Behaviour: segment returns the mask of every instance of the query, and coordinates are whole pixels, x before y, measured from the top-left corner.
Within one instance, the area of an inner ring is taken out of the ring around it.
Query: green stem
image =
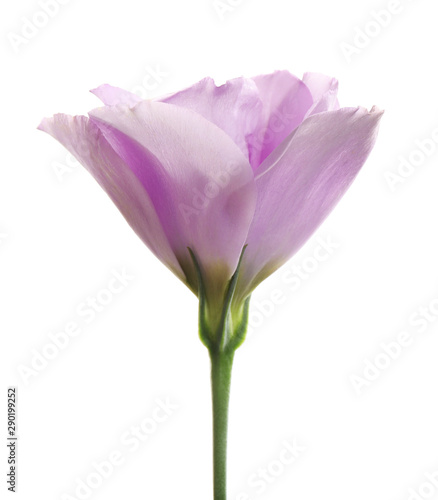
[[[227,446],[228,411],[230,390],[231,376],[234,352],[226,352],[210,349],[211,369],[212,401],[213,419],[213,469],[214,491],[214,500],[226,500],[226,480]]]

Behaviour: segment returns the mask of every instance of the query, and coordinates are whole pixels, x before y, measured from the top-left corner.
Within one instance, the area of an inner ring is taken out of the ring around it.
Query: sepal
[[[235,298],[235,291],[238,279],[242,261],[246,247],[245,245],[241,253],[237,267],[227,285],[224,295],[217,300],[213,304],[208,302],[208,295],[205,284],[204,273],[193,250],[188,248],[195,269],[198,282],[199,316],[199,336],[204,345],[209,349],[210,353],[219,352],[234,352],[243,342],[245,338],[247,330],[250,296],[245,299],[242,303],[236,303]]]

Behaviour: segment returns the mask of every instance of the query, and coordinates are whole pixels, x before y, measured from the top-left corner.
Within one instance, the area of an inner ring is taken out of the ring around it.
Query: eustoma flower
[[[366,160],[374,144],[382,112],[374,108],[369,111],[361,107],[340,108],[337,98],[337,80],[318,74],[306,73],[301,80],[285,70],[252,78],[236,78],[217,88],[212,79],[207,78],[187,89],[155,100],[141,100],[135,95],[106,84],[92,91],[105,105],[90,112],[88,117],[59,114],[43,120],[39,127],[61,142],[97,180],[141,239],[160,260],[199,297],[199,334],[210,353],[212,372],[215,500],[226,499],[226,439],[229,389],[234,352],[245,337],[250,295],[257,285],[287,261],[304,243],[323,221],[345,192]]]

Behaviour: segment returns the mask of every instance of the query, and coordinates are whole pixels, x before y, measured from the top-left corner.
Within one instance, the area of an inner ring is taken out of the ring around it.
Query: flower
[[[136,95],[106,84],[92,91],[106,105],[90,112],[89,117],[58,114],[42,121],[39,127],[62,143],[91,173],[110,197],[128,222],[152,252],[198,295],[202,295],[205,336],[212,340],[223,325],[224,303],[231,311],[232,330],[238,327],[251,293],[257,285],[287,261],[303,244],[327,216],[348,188],[368,156],[374,144],[382,112],[375,108],[340,108],[337,98],[337,80],[323,75],[307,72],[301,80],[284,70],[251,78],[237,78],[217,87],[212,79],[206,78],[185,90],[154,100],[142,100]]]
[[[90,112],[88,117],[59,114],[43,120],[39,127],[61,142],[88,170],[108,194],[128,222],[147,246],[199,297],[199,335],[209,351],[211,365],[213,436],[213,487],[215,500],[225,500],[228,410],[232,367],[235,349],[245,340],[250,296],[255,287],[293,255],[322,222],[345,192],[366,160],[374,144],[382,112],[374,108],[340,108],[337,99],[337,80],[318,74],[306,73],[301,81],[286,71],[279,71],[272,74],[231,80],[219,87],[208,77],[191,87],[156,100],[142,100],[128,92],[105,84],[93,91],[106,105]]]

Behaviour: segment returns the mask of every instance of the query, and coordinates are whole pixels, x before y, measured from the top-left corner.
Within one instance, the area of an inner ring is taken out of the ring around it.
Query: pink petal
[[[47,118],[42,121],[38,128],[46,132],[59,141],[93,176],[113,201],[127,221],[137,234],[156,256],[172,270],[184,282],[185,276],[171,248],[162,228],[150,198],[141,184],[129,168],[110,146],[97,126],[84,116],[70,116],[62,114],[58,114],[51,118]]]
[[[321,74],[308,72],[303,75],[303,81],[309,89],[312,95],[314,101],[306,116],[326,111],[330,111],[339,109],[339,104],[337,99],[338,85],[338,81],[334,78]]]
[[[130,167],[150,196],[172,248],[187,275],[193,271],[187,248],[192,248],[204,268],[212,277],[216,272],[215,285],[219,289],[228,281],[236,268],[255,208],[255,189],[252,170],[247,160],[233,141],[222,130],[193,111],[169,104],[150,101],[143,101],[131,109],[125,106],[99,108],[89,114],[113,148]]]
[[[263,105],[263,111],[257,129],[254,133],[250,146],[250,162],[255,170],[269,155],[302,121],[313,102],[312,96],[306,85],[299,79],[286,71],[277,71],[271,74],[258,76],[253,79],[258,89]]]
[[[249,159],[248,144],[258,123],[262,107],[257,88],[252,79],[238,78],[228,81],[224,85],[217,87],[213,79],[205,78],[191,87],[176,93],[159,99],[159,101],[179,106],[196,112],[225,131],[237,145],[244,155]]]
[[[119,104],[124,104],[130,107],[133,106],[142,100],[140,97],[135,94],[122,89],[117,87],[112,86],[108,84],[104,84],[90,91],[92,93],[98,97],[105,105],[111,106]]]
[[[363,108],[344,108],[337,111],[331,111],[310,116],[261,166],[257,172],[256,181],[258,196],[254,218],[248,236],[247,247],[242,264],[238,295],[244,298],[259,283],[283,264],[301,247],[331,211],[350,185],[371,151],[375,141],[379,122],[382,112],[373,108],[370,112]]]

